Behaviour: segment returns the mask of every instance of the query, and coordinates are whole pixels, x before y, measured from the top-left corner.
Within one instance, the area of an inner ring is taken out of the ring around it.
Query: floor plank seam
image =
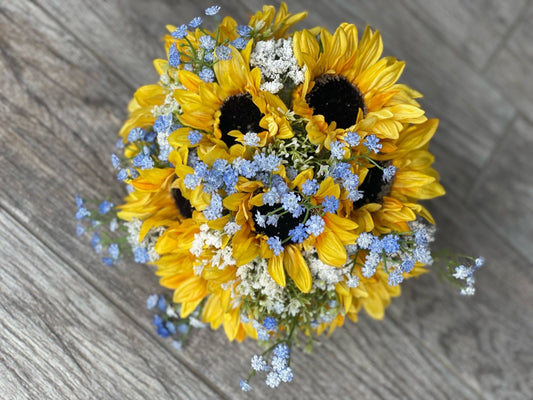
[[[458,196],[459,200],[464,202],[470,206],[472,206],[472,198],[476,191],[481,187],[485,180],[486,175],[488,170],[488,167],[494,160],[498,155],[498,151],[501,147],[501,144],[504,143],[513,132],[511,128],[516,121],[518,116],[521,114],[519,110],[515,109],[515,112],[513,116],[506,124],[503,129],[503,132],[498,139],[494,145],[492,151],[484,162],[480,168],[480,172],[477,179],[473,183],[471,189],[462,196]]]
[[[510,38],[522,24],[528,15],[527,11],[533,4],[533,0],[528,0],[520,11],[514,22],[510,25],[505,33],[501,38],[498,44],[486,60],[485,65],[482,66],[479,71],[482,76],[488,79],[487,74],[490,66],[493,61],[504,48],[507,44]]]
[[[30,0],[31,3],[38,8],[44,13],[62,29],[80,44],[84,48],[92,55],[119,81],[127,88],[131,90],[132,94],[136,91],[136,86],[129,82],[111,65],[97,52],[87,43],[84,41],[70,29],[66,26],[54,15],[35,0]]]
[[[431,346],[417,336],[412,332],[405,326],[398,321],[394,316],[388,315],[387,318],[395,322],[396,326],[403,331],[421,345],[425,350],[442,363],[442,365],[448,369],[455,377],[473,392],[477,394],[482,398],[484,394],[481,392],[464,378],[461,374],[459,374],[453,364],[447,359],[432,349]]]
[[[130,319],[137,330],[143,333],[154,340],[155,344],[166,353],[170,353],[171,357],[183,364],[189,371],[203,383],[216,393],[223,399],[229,400],[232,399],[225,394],[218,386],[199,371],[188,361],[186,357],[182,357],[178,353],[171,351],[163,345],[159,336],[153,331],[138,323],[133,314],[124,309],[120,304],[118,304],[96,285],[89,276],[86,276],[82,269],[71,263],[64,258],[44,241],[33,234],[28,228],[25,223],[7,209],[0,203],[0,210],[6,214],[26,230],[26,234],[38,242],[52,254],[61,261],[86,282],[93,289],[107,301],[111,305]]]

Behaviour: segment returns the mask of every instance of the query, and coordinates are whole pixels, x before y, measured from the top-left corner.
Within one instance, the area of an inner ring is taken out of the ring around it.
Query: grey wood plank
[[[309,10],[309,15],[302,25],[309,26],[323,25],[332,30],[342,22],[356,23],[361,31],[367,23],[382,33],[385,48],[384,55],[391,55],[406,61],[406,67],[401,81],[424,93],[424,97],[421,102],[429,117],[441,119],[440,125],[431,148],[436,155],[436,166],[441,173],[444,186],[450,191],[462,195],[474,182],[480,170],[494,149],[506,126],[513,118],[516,110],[493,85],[456,54],[437,30],[429,28],[412,6],[407,7],[404,2],[381,0],[355,3],[343,0],[330,0],[326,14],[322,3],[294,0],[289,3],[289,9],[295,11]],[[245,6],[251,9],[259,7],[261,0],[240,1]],[[491,17],[482,12],[477,16],[485,24],[490,24]],[[465,5],[456,12],[463,12]]]
[[[432,31],[454,50],[457,56],[480,69],[484,68],[516,20],[522,13],[527,0],[500,1],[496,0],[476,0],[472,1],[452,0],[443,1],[435,0],[402,0],[402,4],[411,11],[413,15],[426,26],[428,30]]]
[[[533,352],[531,345],[533,341],[533,274],[532,263],[505,242],[498,232],[488,227],[485,221],[467,208],[464,203],[451,195],[435,202],[431,208],[439,226],[437,248],[446,248],[469,254],[486,256],[487,263],[478,273],[476,286],[477,290],[475,297],[467,298],[458,295],[453,287],[439,280],[436,274],[422,276],[418,281],[406,282],[402,296],[390,309],[389,317],[403,326],[456,368],[458,373],[474,387],[482,392],[484,399],[530,399],[533,395],[533,378],[532,374]]]
[[[524,12],[519,24],[508,38],[506,43],[494,57],[489,64],[486,75],[498,88],[507,97],[508,101],[514,105],[526,115],[530,116],[533,109],[533,81],[531,78],[533,75],[533,26],[532,22],[533,14],[533,2],[529,1],[529,9]]]
[[[0,363],[5,373],[0,376],[0,391],[3,399],[78,399],[101,398],[113,399],[178,398],[184,399],[215,398],[220,397],[178,361],[137,327],[130,318],[118,310],[60,259],[52,253],[33,235],[0,209],[0,239],[3,245],[0,251],[2,262],[0,300]]]
[[[477,209],[493,230],[499,233],[514,245],[515,249],[526,256],[531,263],[533,263],[533,248],[531,244],[533,236],[533,166],[531,162],[531,157],[533,153],[533,121],[522,117],[517,119],[510,129],[482,175],[471,194],[470,203],[472,207]]]
[[[63,0],[34,0],[37,4],[88,48],[92,49],[105,64],[110,66],[124,81],[134,89],[138,86],[153,82],[158,78],[152,64],[153,59],[165,57],[162,38],[167,32],[165,25],[170,24],[177,25],[187,23],[196,16],[202,16],[208,25],[210,19],[204,15],[204,9],[214,4],[212,0],[198,0],[193,3],[183,0],[154,0],[149,2],[143,1],[116,0],[108,2],[100,0],[92,2],[77,0],[69,1],[67,5]],[[236,18],[240,17],[243,23],[248,20],[246,9],[235,7],[231,1],[221,2],[225,13],[229,12]]]

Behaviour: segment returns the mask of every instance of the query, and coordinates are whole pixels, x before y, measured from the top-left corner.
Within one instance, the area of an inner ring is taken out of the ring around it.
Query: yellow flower
[[[367,27],[359,42],[357,28],[350,24],[342,24],[332,35],[323,28],[320,32],[320,43],[315,35],[306,30],[295,32],[293,40],[294,53],[300,65],[306,67],[304,84],[294,94],[294,109],[296,113],[310,119],[307,128],[309,138],[312,143],[325,145],[328,149],[331,141],[341,137],[348,130],[356,131],[363,136],[373,134],[383,139],[397,139],[405,124],[415,124],[427,120],[415,99],[422,95],[404,85],[396,83],[404,68],[404,63],[390,57],[380,58],[383,48],[381,35]]]

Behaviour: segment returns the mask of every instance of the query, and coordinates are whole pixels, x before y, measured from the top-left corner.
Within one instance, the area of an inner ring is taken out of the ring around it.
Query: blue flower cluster
[[[294,376],[292,369],[290,366],[290,346],[283,342],[282,341],[261,355],[254,354],[251,359],[251,365],[252,371],[247,380],[240,380],[241,389],[246,392],[252,390],[252,387],[249,383],[250,378],[258,372],[265,372],[266,374],[265,382],[268,387],[274,388],[278,387],[282,382],[287,383],[291,382]],[[270,358],[269,362],[267,361],[269,356]]]
[[[419,228],[413,232],[400,233],[392,233],[379,237],[367,232],[361,233],[357,240],[357,244],[360,249],[369,251],[368,252],[361,270],[364,277],[369,278],[373,276],[377,271],[377,267],[381,264],[388,275],[388,284],[391,286],[398,286],[404,279],[403,274],[411,272],[416,262],[420,262],[428,265],[432,264],[433,260],[428,247],[429,243],[427,231],[423,228]]]
[[[226,40],[219,43],[215,38],[219,37],[218,29],[212,36],[206,33],[198,38],[199,45],[199,49],[193,49],[190,41],[179,44],[179,49],[175,42],[169,47],[168,59],[169,65],[174,68],[178,68],[180,64],[184,63],[184,69],[195,72],[205,82],[209,83],[215,81],[215,75],[213,69],[214,63],[220,60],[231,60],[231,50],[230,45],[239,50],[243,50],[249,41],[250,27],[240,27],[237,31],[240,37],[232,41]],[[204,20],[199,16],[192,19],[187,25],[183,24],[175,28],[171,33],[172,38],[178,40],[186,39],[189,33],[189,29],[194,30],[200,29],[202,33],[206,31],[202,27]],[[215,16],[220,10],[220,6],[211,6],[205,10],[205,15],[210,16]]]
[[[104,254],[104,249],[107,245],[107,255],[102,256],[102,261],[108,266],[112,266],[118,259],[121,252],[119,244],[112,241],[107,232],[116,232],[119,227],[119,223],[116,217],[116,212],[113,203],[107,200],[102,201],[95,210],[88,210],[86,206],[85,200],[76,194],[75,199],[77,208],[75,217],[79,222],[75,229],[78,236],[82,236],[86,231],[94,231],[91,240],[91,245],[94,251],[98,254]],[[84,221],[89,227],[83,225]]]
[[[173,303],[169,303],[163,295],[152,294],[147,299],[146,304],[147,310],[154,310],[158,313],[154,314],[153,323],[159,336],[163,338],[172,338],[172,344],[174,348],[180,350],[192,327],[201,327],[205,326],[197,319],[200,313],[199,307],[187,318],[181,318],[179,315],[179,306]]]

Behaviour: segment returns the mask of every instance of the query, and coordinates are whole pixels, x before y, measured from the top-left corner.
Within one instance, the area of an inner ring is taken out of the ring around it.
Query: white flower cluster
[[[223,232],[216,230],[210,229],[207,224],[202,224],[200,227],[200,232],[195,234],[193,242],[189,252],[197,257],[197,263],[194,268],[194,272],[200,276],[205,266],[209,265],[209,264],[222,270],[231,265],[235,265],[235,260],[232,255],[233,251],[232,247],[228,245],[223,248],[223,241],[222,240]],[[208,254],[212,257],[204,258],[199,258],[202,256]]]
[[[266,91],[276,94],[282,89],[290,78],[294,86],[301,84],[304,80],[304,69],[299,67],[294,55],[292,44],[292,38],[287,39],[283,39],[264,41],[258,42],[251,54],[250,63],[252,66],[260,68],[263,82],[260,89]]]
[[[161,256],[156,252],[155,247],[157,241],[166,228],[162,227],[154,228],[149,231],[141,241],[139,234],[143,223],[144,222],[134,217],[132,220],[124,223],[128,231],[127,241],[132,249],[142,248],[146,250],[148,256],[149,262],[156,262]]]

